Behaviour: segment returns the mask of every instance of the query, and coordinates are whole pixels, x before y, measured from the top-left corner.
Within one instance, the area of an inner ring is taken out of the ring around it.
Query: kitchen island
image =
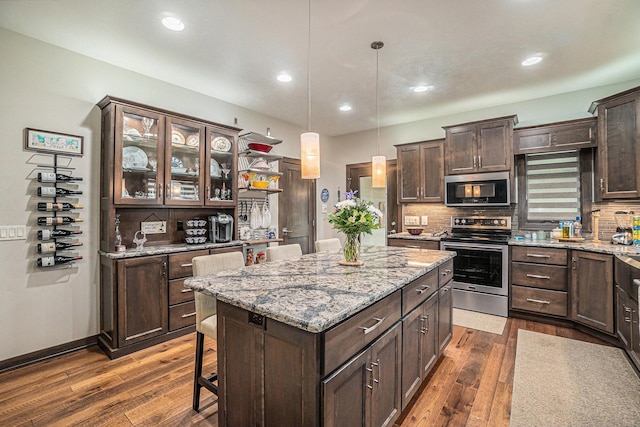
[[[246,267],[212,276],[195,277],[185,281],[185,286],[215,296],[218,300],[219,421],[221,426],[242,425],[314,426],[351,425],[390,425],[399,415],[428,373],[451,336],[450,278],[454,252],[422,250],[387,247],[367,247],[362,252],[363,267],[347,267],[338,264],[342,254],[321,253]]]

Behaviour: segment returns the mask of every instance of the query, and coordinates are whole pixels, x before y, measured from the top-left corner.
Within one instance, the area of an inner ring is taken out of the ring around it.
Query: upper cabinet
[[[597,111],[598,131],[598,157],[596,181],[596,196],[602,199],[619,199],[640,198],[640,134],[640,86],[633,89],[596,101],[591,105],[589,112],[593,113]]]
[[[445,144],[445,169],[446,175],[450,175],[487,172],[512,171],[513,147],[513,128],[517,121],[517,115],[444,127],[446,133]]]
[[[398,203],[443,202],[444,151],[444,140],[440,139],[397,146],[398,172]]]
[[[522,128],[514,130],[514,155],[528,154],[596,147],[597,145],[597,122],[596,118],[581,119]]]

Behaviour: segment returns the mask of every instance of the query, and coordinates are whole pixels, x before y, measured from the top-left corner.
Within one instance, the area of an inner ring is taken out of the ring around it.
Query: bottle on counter
[[[50,230],[40,230],[36,233],[39,240],[48,240],[58,238],[68,237],[72,235],[78,234],[82,234],[82,231],[60,230],[62,229]]]
[[[70,190],[65,189],[56,187],[38,187],[37,192],[38,196],[45,197],[62,197],[76,195],[83,195],[82,191]]]
[[[577,215],[576,219],[573,224],[574,234],[575,237],[578,238],[582,238],[582,230],[581,217]]]
[[[37,252],[42,254],[49,253],[53,253],[57,251],[67,250],[73,247],[82,246],[83,244],[82,242],[74,243],[49,242],[48,242],[46,243],[42,243],[37,245]]]
[[[81,205],[76,205],[69,203],[62,203],[42,202],[38,202],[37,205],[37,211],[55,212],[64,211],[69,211],[73,209],[81,209],[84,207]]]
[[[41,226],[64,225],[66,225],[77,222],[83,222],[83,219],[79,218],[74,218],[66,216],[59,217],[37,217],[37,224]]]
[[[37,265],[40,267],[50,267],[58,265],[66,264],[77,260],[81,260],[83,256],[49,256],[47,257],[42,257],[37,259]]]
[[[58,182],[80,181],[84,180],[80,177],[73,177],[68,175],[61,174],[50,172],[37,173],[37,178],[38,182],[47,182],[51,183]]]

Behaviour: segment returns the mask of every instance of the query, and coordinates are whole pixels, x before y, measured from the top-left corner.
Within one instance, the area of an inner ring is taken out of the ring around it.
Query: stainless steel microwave
[[[486,173],[467,175],[455,175],[445,176],[445,205],[450,206],[510,206],[510,181],[509,172],[498,172],[496,173]]]

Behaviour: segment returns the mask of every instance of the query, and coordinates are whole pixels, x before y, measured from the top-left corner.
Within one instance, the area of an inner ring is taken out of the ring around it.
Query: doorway
[[[279,237],[283,239],[282,244],[299,244],[304,255],[313,252],[316,232],[315,227],[315,216],[316,208],[315,201],[316,185],[315,180],[301,179],[301,163],[299,159],[283,158],[279,163],[279,171],[283,173],[280,179],[283,192],[279,194],[278,223],[280,230]]]

